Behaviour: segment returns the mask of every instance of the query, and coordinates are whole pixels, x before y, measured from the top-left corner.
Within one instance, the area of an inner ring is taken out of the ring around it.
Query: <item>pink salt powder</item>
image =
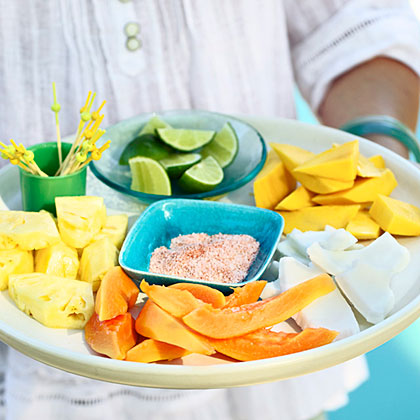
[[[171,240],[170,248],[162,247],[156,248],[152,254],[149,267],[150,272],[219,283],[238,283],[244,280],[251,265],[254,261],[259,251],[259,243],[253,237],[246,235],[217,234],[210,236],[204,233],[194,233],[187,235],[181,235]]]

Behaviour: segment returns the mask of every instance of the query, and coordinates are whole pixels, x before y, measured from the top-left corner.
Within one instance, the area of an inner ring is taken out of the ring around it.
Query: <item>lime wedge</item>
[[[158,162],[164,167],[170,178],[177,178],[182,175],[182,173],[201,160],[201,155],[196,153],[174,154],[162,159]]]
[[[166,145],[162,144],[156,136],[151,134],[144,134],[140,135],[126,145],[120,157],[119,162],[120,165],[128,165],[128,161],[132,158],[138,156],[148,157],[152,159],[159,160],[165,158],[170,155],[169,149]]]
[[[201,147],[209,143],[215,135],[215,131],[203,130],[182,129],[164,128],[160,128],[162,129],[157,129],[157,133],[162,141],[175,149],[179,151],[187,152],[192,151]]]
[[[213,156],[217,161],[222,168],[226,167],[233,162],[237,154],[239,146],[237,136],[235,131],[228,121],[222,128],[215,136],[212,141],[201,150],[201,154],[204,158],[208,156]]]
[[[139,133],[139,135],[146,134],[156,134],[156,130],[160,128],[170,128],[170,125],[168,124],[159,117],[155,115],[155,116],[151,117],[144,127],[143,127]]]
[[[129,160],[132,177],[131,189],[137,191],[152,194],[171,195],[171,186],[169,178],[164,168],[155,160],[145,157],[135,157]]]
[[[212,156],[209,156],[184,172],[179,181],[179,185],[185,190],[189,192],[205,192],[213,189],[222,182],[224,175],[222,168]]]

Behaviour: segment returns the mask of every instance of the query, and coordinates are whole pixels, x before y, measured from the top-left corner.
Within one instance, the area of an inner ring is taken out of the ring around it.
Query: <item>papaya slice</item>
[[[331,343],[339,333],[323,328],[308,328],[299,333],[293,333],[275,332],[263,328],[243,336],[227,339],[218,340],[212,339],[210,341],[218,352],[237,360],[246,361],[275,357],[307,350],[327,344]]]
[[[209,355],[214,353],[214,348],[205,337],[201,336],[194,331],[190,330],[182,321],[177,319],[154,303],[150,300],[148,300],[141,311],[136,321],[135,328],[140,335],[170,344],[181,347],[188,350],[193,353],[197,353]]]
[[[128,351],[125,360],[130,361],[138,362],[147,363],[165,360],[171,360],[182,357],[190,353],[183,348],[159,341],[152,339],[146,339],[129,350]]]
[[[274,297],[253,303],[231,308],[215,309],[208,305],[204,305],[194,310],[182,318],[186,325],[192,329],[205,336],[218,339],[237,337],[265,327],[269,327],[286,320],[304,308],[316,299],[333,291],[336,287],[331,277],[327,274],[322,274],[314,278],[301,283]]]
[[[98,315],[100,321],[109,320],[125,313],[132,307],[135,305],[139,291],[138,287],[135,284],[125,273],[120,266],[115,266],[108,270],[103,278],[96,296],[95,305],[95,311]]]
[[[193,296],[202,301],[210,304],[215,308],[220,308],[225,306],[226,300],[224,294],[218,290],[214,288],[204,285],[200,284],[188,283],[176,283],[168,287],[182,290],[186,290],[190,292]]]
[[[127,351],[136,345],[136,341],[137,335],[134,328],[134,319],[130,313],[126,313],[109,320],[100,321],[98,314],[94,313],[85,326],[85,337],[86,341],[91,348],[98,353],[106,355],[113,359],[123,360],[126,356]]]
[[[155,303],[160,307],[172,315],[177,318],[181,318],[193,310],[204,304],[204,302],[196,298],[187,290],[183,290],[156,285],[150,285],[144,280],[142,280],[140,287],[143,292]]]
[[[256,281],[245,284],[244,286],[235,288],[232,294],[226,297],[226,303],[223,308],[227,308],[239,306],[256,302],[259,298],[267,282],[265,281]]]

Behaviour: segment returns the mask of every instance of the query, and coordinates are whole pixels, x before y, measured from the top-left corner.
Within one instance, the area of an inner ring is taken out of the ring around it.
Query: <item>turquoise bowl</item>
[[[152,284],[168,285],[182,281],[203,284],[214,287],[227,294],[232,293],[232,287],[242,286],[247,283],[259,279],[272,259],[283,230],[284,222],[282,216],[275,212],[250,206],[231,204],[202,200],[176,199],[169,199],[159,201],[149,206],[136,221],[125,240],[119,256],[119,264],[138,285],[143,278]],[[172,238],[192,233],[206,233],[210,235],[221,233],[228,234],[246,234],[255,238],[260,244],[259,252],[244,281],[233,284],[217,283],[158,274],[149,272],[149,264],[152,253],[157,248],[163,246],[169,247]]]
[[[143,203],[148,204],[167,198],[186,198],[199,199],[218,196],[235,190],[249,182],[257,175],[264,165],[267,153],[265,143],[259,132],[248,124],[233,117],[207,111],[189,110],[178,110],[143,114],[121,122],[108,128],[103,138],[111,141],[110,148],[102,156],[100,160],[91,162],[90,167],[94,175],[105,184],[121,193],[137,199]],[[210,192],[188,194],[179,190],[173,183],[173,194],[169,196],[143,193],[131,190],[131,174],[128,166],[119,165],[119,159],[126,145],[135,138],[142,128],[153,115],[158,115],[165,121],[175,128],[182,128],[212,130],[219,131],[226,122],[230,122],[238,137],[239,149],[234,161],[224,171],[224,178],[221,184]]]

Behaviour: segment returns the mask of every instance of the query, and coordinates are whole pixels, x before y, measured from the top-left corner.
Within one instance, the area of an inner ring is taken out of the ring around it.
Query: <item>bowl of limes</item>
[[[164,198],[208,198],[223,195],[239,188],[252,180],[262,168],[266,159],[266,147],[263,139],[258,131],[247,123],[230,116],[206,111],[187,110],[143,114],[120,122],[108,128],[105,137],[111,140],[110,151],[98,161],[92,161],[90,165],[93,174],[108,186],[148,204]]]

